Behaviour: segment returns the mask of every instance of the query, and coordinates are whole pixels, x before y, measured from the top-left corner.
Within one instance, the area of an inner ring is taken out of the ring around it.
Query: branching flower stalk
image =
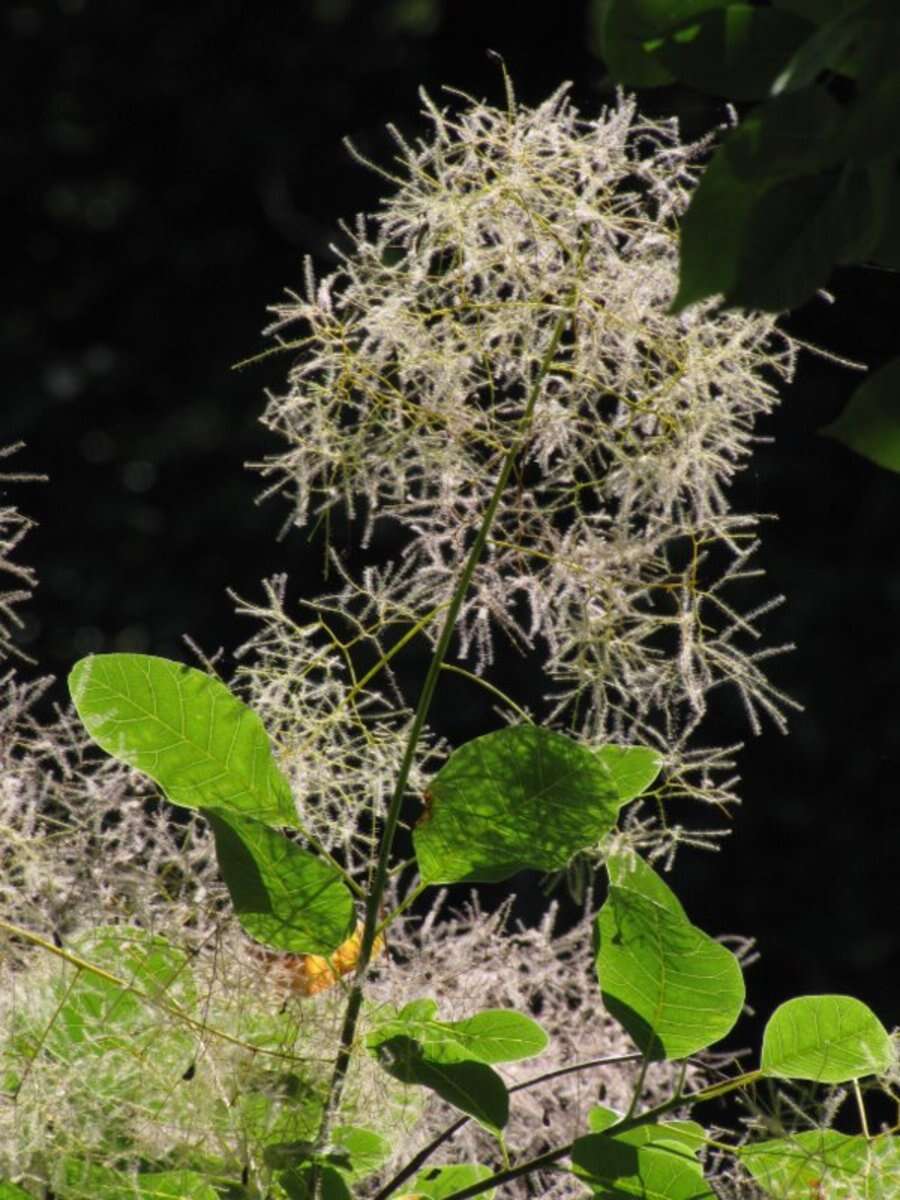
[[[373,885],[367,897],[365,923],[356,977],[348,1000],[330,1092],[319,1133],[320,1144],[324,1145],[329,1134],[331,1121],[339,1103],[348,1067],[363,995],[363,982],[371,957],[394,841],[411,769],[445,658],[474,573],[483,553],[497,509],[506,490],[518,455],[530,429],[536,400],[557,349],[566,319],[565,312],[557,318],[550,342],[531,390],[520,424],[519,436],[507,450],[493,493],[451,599],[420,695],[394,791],[385,821]]]

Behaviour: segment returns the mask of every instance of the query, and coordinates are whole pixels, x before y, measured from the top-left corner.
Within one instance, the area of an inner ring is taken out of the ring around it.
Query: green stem
[[[607,1136],[613,1137],[645,1124],[654,1123],[658,1118],[675,1109],[707,1101],[757,1081],[764,1074],[759,1069],[723,1083],[710,1086],[690,1095],[677,1095],[659,1105],[640,1114],[622,1120],[602,1132]],[[571,1142],[514,1167],[500,1171],[480,1182],[447,1195],[443,1200],[465,1200],[551,1165],[571,1154],[575,1144]]]
[[[415,901],[430,885],[426,882],[420,881],[407,895],[402,902],[383,919],[376,930],[376,937],[386,931],[397,917],[398,917],[412,905]]]
[[[559,314],[535,379],[530,390],[517,434],[506,453],[492,494],[447,609],[442,629],[422,687],[385,821],[373,883],[367,898],[365,921],[358,964],[346,1009],[327,1100],[319,1129],[318,1145],[325,1144],[343,1092],[363,998],[362,982],[371,957],[382,899],[387,881],[389,860],[411,769],[430,708],[443,662],[447,654],[458,617],[475,571],[483,553],[492,524],[532,419],[541,385],[554,359],[569,314],[567,309]],[[318,1180],[313,1180],[312,1194],[316,1196]]]
[[[483,678],[456,665],[444,663],[442,669],[459,675],[475,683],[496,696],[520,716],[525,723],[530,724],[534,723],[531,717],[503,691]]]
[[[402,1184],[412,1177],[416,1172],[441,1145],[455,1135],[471,1118],[467,1115],[463,1115],[446,1127],[429,1143],[424,1147],[390,1180],[382,1188],[372,1200],[385,1200]],[[517,1091],[529,1088],[554,1078],[596,1067],[637,1060],[643,1057],[639,1052],[610,1056],[581,1062],[545,1072],[507,1088],[510,1095]]]

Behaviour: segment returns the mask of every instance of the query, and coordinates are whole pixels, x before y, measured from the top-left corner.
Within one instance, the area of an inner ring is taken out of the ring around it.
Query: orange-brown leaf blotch
[[[354,970],[358,962],[363,930],[363,922],[358,920],[355,932],[328,958],[317,955],[281,955],[273,960],[271,970],[273,974],[283,979],[288,990],[295,995],[310,997],[334,985],[338,979]],[[385,943],[383,936],[378,935],[373,943],[372,958],[376,957],[383,952]]]

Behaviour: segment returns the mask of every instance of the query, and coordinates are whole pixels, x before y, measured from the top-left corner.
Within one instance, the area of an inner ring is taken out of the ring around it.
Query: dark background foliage
[[[169,5],[143,0],[14,0],[3,9],[2,72],[7,88],[0,180],[7,242],[2,334],[6,381],[0,409],[0,444],[24,438],[19,468],[48,473],[51,481],[7,496],[40,522],[20,554],[41,574],[22,643],[43,670],[61,677],[86,651],[124,649],[189,658],[180,638],[187,631],[207,650],[235,646],[242,634],[223,589],[256,597],[263,575],[287,569],[296,595],[318,591],[322,553],[297,530],[276,541],[286,511],[277,500],[255,507],[260,481],[242,465],[279,448],[257,423],[264,386],[279,388],[286,364],[275,359],[237,373],[231,364],[260,350],[266,305],[299,280],[303,254],[328,270],[336,220],[376,206],[383,182],[354,164],[340,142],[344,134],[376,161],[391,157],[388,119],[413,136],[419,128],[417,87],[447,84],[500,101],[500,77],[486,49],[502,53],[525,103],[537,103],[566,78],[585,116],[610,100],[614,89],[592,47],[586,0],[543,7],[537,24],[506,0],[295,0]],[[765,587],[789,600],[766,621],[769,642],[796,641],[798,651],[771,664],[773,678],[806,706],[786,739],[772,730],[748,739],[741,758],[745,803],[719,856],[683,853],[674,881],[692,917],[706,930],[756,934],[764,958],[748,977],[750,999],[761,1014],[796,992],[849,992],[868,1002],[891,1024],[900,1012],[900,934],[896,923],[898,867],[897,728],[900,479],[815,433],[838,414],[859,376],[809,355],[781,410],[760,431],[770,436],[735,489],[735,506],[779,514],[764,530]],[[838,302],[812,301],[785,322],[794,334],[875,368],[896,351],[897,275],[846,268],[831,281]],[[641,96],[645,112],[680,115],[686,136],[699,134],[725,119],[725,104],[668,86]],[[486,715],[467,701],[443,707],[437,719],[454,738],[473,736]],[[706,734],[711,743],[746,736],[738,704],[725,700]]]

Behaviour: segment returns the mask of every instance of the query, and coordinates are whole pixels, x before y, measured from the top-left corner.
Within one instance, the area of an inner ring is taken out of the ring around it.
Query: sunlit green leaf
[[[798,1133],[788,1137],[753,1143],[737,1148],[740,1160],[760,1186],[775,1200],[812,1200],[817,1196],[833,1196],[851,1197],[855,1200],[887,1200],[900,1194],[900,1161],[897,1139],[884,1134],[869,1141],[861,1135],[852,1136],[829,1129],[816,1129]]]
[[[458,1191],[483,1181],[493,1174],[491,1168],[478,1164],[456,1164],[452,1165],[426,1168],[416,1176],[409,1195],[426,1198],[426,1200],[442,1200]],[[490,1200],[495,1195],[496,1189],[491,1188],[481,1194],[486,1200]]]
[[[276,765],[267,734],[259,717],[233,695],[223,683],[208,674],[167,659],[139,654],[102,654],[81,659],[69,674],[69,688],[75,707],[92,737],[106,752],[155,779],[173,803],[191,808],[208,807],[242,813],[274,825],[297,826],[297,816],[288,782]]]
[[[624,1133],[612,1136],[627,1144],[639,1146],[652,1144],[660,1148],[668,1148],[684,1157],[686,1151],[689,1158],[695,1158],[706,1143],[708,1134],[698,1122],[684,1120],[653,1124],[640,1125]],[[588,1113],[588,1125],[592,1132],[605,1133],[621,1119],[623,1115],[603,1106],[595,1106]]]
[[[420,1045],[423,1058],[433,1062],[462,1061],[468,1059],[489,1063],[516,1061],[536,1056],[547,1047],[548,1036],[538,1023],[529,1017],[511,1010],[486,1010],[455,1022],[434,1020],[435,1005],[433,1001],[421,1000],[405,1007],[396,1018],[378,1025],[368,1036],[367,1045],[372,1049],[394,1036],[405,1035],[414,1038]]]
[[[351,1177],[361,1176],[375,1171],[391,1156],[392,1146],[385,1137],[373,1130],[359,1126],[337,1125],[332,1132],[332,1141],[335,1146],[349,1156]]]
[[[135,1174],[71,1156],[64,1159],[57,1166],[54,1189],[62,1200],[71,1196],[90,1196],[98,1200],[220,1200],[219,1193],[203,1174],[190,1169],[140,1172]],[[13,1200],[20,1193],[11,1191],[8,1200]],[[6,1199],[0,1184],[0,1200]]]
[[[438,1011],[438,1003],[432,999],[422,998],[410,1002],[401,1009],[398,1015],[401,1020],[407,1022],[426,1022],[431,1020]]]
[[[676,1144],[658,1144],[652,1137],[644,1144],[632,1144],[626,1135],[601,1134],[585,1135],[574,1142],[571,1157],[573,1173],[591,1187],[598,1200],[622,1200],[626,1197],[636,1197],[642,1200],[715,1200],[715,1194],[703,1180],[701,1168],[689,1151]]]
[[[140,1173],[135,1180],[135,1192],[122,1195],[134,1194],[137,1200],[220,1200],[218,1191],[200,1174],[191,1170],[174,1170],[170,1171]]]
[[[857,390],[839,417],[821,431],[882,467],[900,472],[900,358],[895,358],[876,372]]]
[[[201,813],[213,828],[219,865],[239,921],[248,934],[261,943],[287,952],[329,955],[349,937],[355,925],[354,899],[334,866],[298,846],[280,832],[256,820],[226,811],[202,808]]]
[[[602,765],[608,770],[610,779],[616,791],[620,804],[630,801],[646,791],[659,775],[661,767],[661,759],[657,752],[647,747],[606,744],[596,751],[596,755]]]
[[[612,829],[624,800],[616,784],[615,767],[621,766],[624,780],[652,776],[645,759],[640,767],[628,754],[615,763],[560,734],[532,725],[520,725],[476,738],[455,751],[430,785],[431,804],[414,829],[413,840],[422,880],[430,884],[469,881],[499,881],[527,868],[548,872],[564,868],[576,852],[596,844]]]
[[[486,1063],[496,1063],[517,1061],[538,1055],[547,1047],[549,1039],[542,1027],[531,1018],[515,1011],[494,1009],[482,1011],[459,1021],[438,1023],[444,1035],[458,1045],[467,1056]]]
[[[630,871],[614,865],[608,897],[596,920],[597,957],[596,965],[604,1003],[610,1014],[620,1021],[642,1052],[651,1060],[683,1058],[718,1041],[730,1031],[741,1012],[744,999],[743,977],[736,958],[724,947],[690,923],[674,895],[649,866],[637,859]]]
[[[636,891],[646,898],[653,901],[668,912],[686,922],[688,919],[684,908],[675,892],[666,884],[661,875],[652,869],[646,861],[636,854],[611,856],[606,865],[610,884],[619,888]]]
[[[25,1191],[16,1185],[10,1182],[0,1180],[0,1200],[33,1200],[31,1194]]]
[[[852,997],[836,995],[798,997],[785,1002],[776,1009],[765,1028],[760,1064],[764,1074],[785,1078],[808,1080],[826,1084],[840,1083],[885,1071],[893,1064],[895,1057],[890,1036],[876,1016],[864,1003]]]

